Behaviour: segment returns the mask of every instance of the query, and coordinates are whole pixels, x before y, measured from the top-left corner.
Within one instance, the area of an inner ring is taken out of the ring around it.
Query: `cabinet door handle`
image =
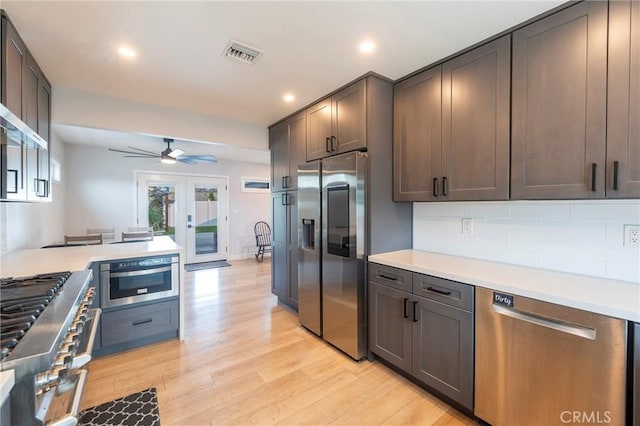
[[[418,303],[419,302],[415,301],[413,303],[413,322],[418,322],[417,313],[417,307]]]
[[[452,294],[451,291],[446,291],[442,290],[432,287],[428,287],[427,290],[433,292],[444,295],[448,296]]]
[[[146,318],[148,319],[138,320],[133,322],[132,325],[135,326],[150,323],[152,322],[152,318]]]
[[[619,161],[614,161],[613,166],[613,190],[618,190],[618,179],[619,165]]]
[[[326,151],[327,153],[331,152],[330,145],[330,137],[327,137],[326,140]]]
[[[331,149],[332,151],[336,151],[338,147],[337,138],[335,136],[331,136]],[[334,140],[335,142],[335,148],[334,145]]]
[[[433,179],[433,185],[432,192],[434,197],[437,197],[438,195],[438,179],[439,178],[435,177]]]
[[[379,277],[385,279],[395,281],[399,280],[398,279],[397,277],[394,277],[383,274],[378,274]]]
[[[596,175],[597,165],[596,163],[592,163],[591,168],[591,191],[595,192],[596,190]]]
[[[447,184],[447,177],[443,177],[442,180],[443,180],[442,187],[442,194],[443,196],[447,196],[447,189],[448,191]]]
[[[403,309],[404,309],[403,313],[403,317],[404,319],[408,319],[409,318],[408,309],[408,304],[409,298],[404,298],[403,301]]]
[[[286,202],[286,195],[288,194],[282,194],[281,197],[281,202],[283,206],[287,205]]]

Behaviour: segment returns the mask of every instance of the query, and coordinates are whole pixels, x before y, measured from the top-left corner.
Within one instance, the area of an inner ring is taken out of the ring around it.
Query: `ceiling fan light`
[[[176,162],[177,161],[173,158],[169,157],[164,157],[162,158],[161,159],[161,163],[166,164],[175,164]]]
[[[182,149],[176,148],[169,153],[168,152],[168,156],[174,158],[174,159],[184,154],[184,151]]]

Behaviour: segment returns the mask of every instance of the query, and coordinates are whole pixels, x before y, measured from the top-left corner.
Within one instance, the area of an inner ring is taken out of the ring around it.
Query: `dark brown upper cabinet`
[[[394,88],[394,138],[393,142],[394,182],[393,192],[395,201],[424,201],[434,199],[436,188],[432,183],[433,178],[441,175],[441,108],[442,102],[441,67],[437,66],[399,83]]]
[[[289,119],[270,128],[269,130],[271,161],[271,191],[275,192],[297,188],[297,166],[305,162],[306,138],[306,113],[303,111]]]
[[[394,87],[394,201],[504,200],[509,198],[509,118],[510,96],[510,36],[504,36],[399,83]]]
[[[19,36],[15,28],[3,12],[2,21],[2,80],[0,92],[2,103],[48,143],[48,149],[18,141],[6,142],[6,135],[2,135],[3,140],[0,144],[0,199],[14,201],[51,201],[50,182],[50,153],[51,87],[45,76]]]
[[[640,1],[614,1],[609,4],[609,50],[608,75],[606,177],[606,198],[640,198]]]
[[[310,161],[337,154],[367,148],[366,133],[366,78],[356,82],[331,96],[313,105],[307,109],[307,149],[306,160]]]
[[[442,64],[442,156],[441,197],[451,200],[505,200],[509,198],[510,98],[510,36],[505,36]]]
[[[605,196],[605,175],[607,84],[607,2],[589,1],[577,4],[513,32],[511,199],[578,199],[601,198]]]

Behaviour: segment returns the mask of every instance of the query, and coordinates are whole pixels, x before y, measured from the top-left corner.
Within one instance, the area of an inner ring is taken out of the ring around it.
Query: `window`
[[[270,180],[267,178],[261,178],[241,177],[241,188],[242,192],[247,192],[270,193]]]

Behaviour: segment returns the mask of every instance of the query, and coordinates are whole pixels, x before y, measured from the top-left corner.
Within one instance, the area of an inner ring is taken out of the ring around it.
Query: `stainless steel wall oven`
[[[100,264],[100,282],[102,307],[106,308],[142,302],[179,295],[179,257],[175,255],[166,255],[106,262]]]

